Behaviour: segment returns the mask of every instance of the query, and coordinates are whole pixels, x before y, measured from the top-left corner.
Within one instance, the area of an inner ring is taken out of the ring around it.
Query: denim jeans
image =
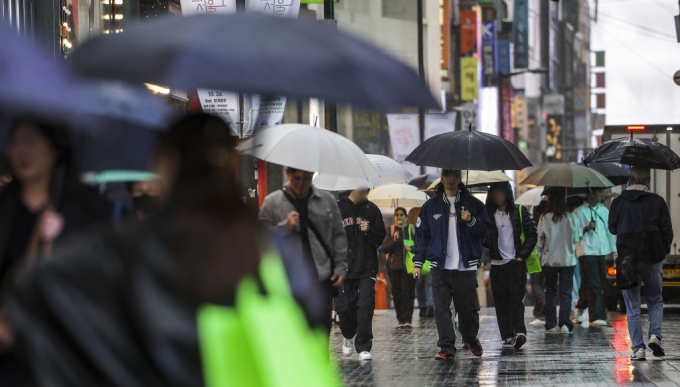
[[[416,280],[416,290],[418,302],[420,308],[432,307],[434,306],[433,299],[432,290],[431,279],[430,275],[425,275]]]
[[[365,278],[361,279],[346,279],[341,286],[339,294],[335,299],[335,308],[339,315],[340,319],[340,328],[344,338],[349,339],[356,337],[355,344],[357,352],[370,351],[372,347],[372,322],[375,306],[375,281],[371,278]]]
[[[645,293],[645,300],[647,304],[649,312],[650,328],[648,333],[648,337],[654,335],[661,339],[661,328],[663,316],[662,281],[662,270],[663,262],[652,264],[648,264],[638,259],[639,280],[644,283]],[[642,349],[646,348],[643,337],[641,322],[641,301],[640,292],[641,288],[640,285],[629,289],[622,290],[627,312],[628,328],[632,343],[633,350]]]
[[[574,327],[570,317],[572,301],[573,279],[575,267],[556,267],[544,266],[543,270],[545,277],[545,281],[544,285],[546,296],[545,315],[546,321],[545,328],[549,329],[557,327],[567,326],[571,331]],[[558,297],[559,292],[559,305],[560,307],[559,320],[556,312]]]
[[[579,258],[582,277],[578,300],[576,308],[582,310],[588,309],[589,313],[589,321],[593,322],[597,320],[606,320],[607,318],[604,294],[606,283],[606,262],[604,256],[583,256]]]

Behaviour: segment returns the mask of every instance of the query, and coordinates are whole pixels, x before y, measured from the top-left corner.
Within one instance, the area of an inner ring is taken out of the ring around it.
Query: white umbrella
[[[378,174],[376,177],[370,179],[339,176],[326,173],[320,173],[314,177],[314,186],[324,190],[335,191],[350,190],[360,188],[374,188],[385,184],[404,183],[412,178],[412,174],[407,171],[403,166],[394,160],[388,157],[380,155],[366,154],[368,158]]]
[[[515,200],[515,204],[527,206],[536,206],[540,204],[542,196],[542,193],[544,189],[543,187],[539,187],[528,190],[525,193]]]
[[[467,181],[467,186],[482,185],[487,185],[492,183],[501,182],[508,182],[513,180],[508,176],[502,172],[498,171],[487,171],[472,170],[468,171],[462,171],[462,180],[463,182]],[[441,179],[437,179],[428,187],[428,191],[434,189],[439,183]]]
[[[256,137],[245,142],[237,147],[238,150],[268,162],[311,172],[327,173],[342,176],[369,179],[378,175],[372,164],[360,148],[347,138],[327,130],[308,125],[294,124],[285,124],[271,127],[258,133]]]
[[[371,191],[368,196],[368,199],[378,206],[381,207],[389,207],[393,208],[398,207],[420,207],[427,201],[428,197],[424,192],[420,191],[416,187],[406,184],[392,184],[390,185],[381,186]]]

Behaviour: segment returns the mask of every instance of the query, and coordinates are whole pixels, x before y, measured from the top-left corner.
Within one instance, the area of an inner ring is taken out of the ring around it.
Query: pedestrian
[[[434,306],[432,293],[431,278],[429,274],[423,274],[421,271],[421,276],[416,281],[416,295],[419,307],[419,318],[430,317],[434,317]],[[407,222],[411,227],[415,227],[420,213],[421,207],[414,207],[409,210],[407,218]],[[415,254],[415,248],[413,252]]]
[[[437,345],[441,348],[435,355],[435,359],[454,359],[456,351],[455,344],[456,338],[450,305],[452,301],[458,314],[459,330],[464,342],[468,344],[472,353],[476,356],[482,356],[483,349],[477,337],[479,328],[479,300],[477,294],[477,271],[483,251],[482,240],[488,236],[492,226],[483,203],[471,195],[461,180],[461,171],[443,169],[441,173],[441,181],[434,196],[423,205],[417,224],[416,233],[418,243],[415,261],[414,277],[418,278],[426,260],[431,262],[431,274],[436,322],[439,338]]]
[[[394,212],[394,224],[386,229],[386,235],[382,244],[381,250],[387,254],[387,259],[388,277],[390,282],[392,295],[393,300],[398,322],[398,328],[403,329],[412,329],[412,317],[414,310],[415,288],[416,280],[413,276],[407,272],[406,261],[407,257],[415,251],[415,228],[407,223],[407,210],[401,207],[397,207]],[[413,245],[409,246],[407,241],[414,241]]]
[[[526,342],[527,331],[524,321],[524,314],[525,310],[523,300],[525,294],[527,282],[527,269],[525,261],[529,258],[536,245],[538,237],[535,224],[529,210],[525,207],[515,205],[512,187],[508,182],[492,184],[489,189],[486,202],[486,207],[493,229],[484,244],[489,250],[489,257],[491,265],[490,278],[497,320],[503,343],[503,348],[511,348],[520,349]],[[524,242],[520,240],[524,233]]]
[[[156,213],[160,207],[160,182],[157,180],[150,180],[146,181],[128,182],[128,189],[132,198],[132,203],[135,215],[138,221],[143,221]]]
[[[332,304],[347,272],[348,243],[339,208],[334,197],[329,193],[315,188],[312,184],[313,173],[292,168],[286,166],[285,171],[288,182],[282,189],[267,195],[259,213],[259,219],[297,244],[302,252],[302,259],[311,267],[316,269],[323,293],[319,296],[324,300],[327,317],[324,326],[329,335],[332,327]]]
[[[381,212],[377,206],[368,200],[369,189],[356,189],[351,191],[349,195],[340,199],[338,205],[342,219],[342,224],[347,235],[348,246],[347,267],[347,273],[334,301],[335,308],[340,318],[340,327],[343,337],[343,355],[347,357],[351,356],[356,346],[356,350],[360,360],[372,360],[371,350],[373,337],[372,328],[372,322],[375,306],[375,287],[378,270],[378,250],[385,236],[385,228]]]
[[[607,326],[607,315],[604,294],[606,283],[606,277],[607,265],[604,257],[609,254],[616,254],[616,239],[609,231],[608,227],[609,211],[602,203],[604,190],[597,188],[589,191],[587,201],[576,209],[577,227],[580,233],[580,241],[575,245],[581,271],[581,287],[584,291],[579,290],[579,295],[573,320],[574,324],[581,324],[583,320],[583,313],[585,309],[589,309],[589,325],[593,327]]]
[[[556,332],[558,326],[562,333],[567,334],[573,332],[573,323],[570,318],[571,310],[574,271],[577,261],[574,243],[578,242],[580,235],[578,230],[576,216],[568,210],[564,188],[554,188],[549,191],[548,199],[544,214],[541,216],[538,227],[539,239],[537,245],[545,278],[544,284],[546,297],[545,312],[545,328],[548,333]],[[556,311],[559,296],[559,320]]]
[[[632,167],[630,171],[629,186],[612,203],[609,216],[609,231],[617,237],[617,250],[620,258],[630,257],[637,262],[637,286],[622,290],[626,308],[628,327],[633,349],[632,360],[645,360],[646,354],[641,322],[640,282],[644,283],[645,301],[648,307],[650,328],[648,332],[649,346],[655,357],[665,356],[665,351],[661,343],[662,338],[661,329],[663,317],[662,278],[663,260],[669,252],[673,237],[672,224],[668,208],[663,198],[649,190],[650,176],[650,168]]]

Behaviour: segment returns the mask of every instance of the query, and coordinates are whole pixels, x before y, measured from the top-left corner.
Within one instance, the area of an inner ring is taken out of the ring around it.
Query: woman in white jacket
[[[541,257],[541,262],[545,279],[546,305],[545,303],[546,333],[558,332],[558,325],[562,333],[571,333],[573,329],[573,324],[570,319],[574,272],[577,262],[577,258],[574,245],[579,239],[577,220],[574,214],[568,211],[564,188],[555,188],[550,191],[546,208],[544,213],[541,217],[538,226],[539,239],[537,246],[537,250]],[[559,322],[556,309],[557,305],[558,292],[559,291],[560,307]]]

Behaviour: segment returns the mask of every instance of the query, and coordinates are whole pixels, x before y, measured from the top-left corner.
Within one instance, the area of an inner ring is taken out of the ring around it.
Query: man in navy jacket
[[[415,263],[414,276],[418,279],[422,266],[426,260],[431,262],[431,277],[435,310],[435,317],[439,338],[437,345],[442,349],[434,355],[436,359],[453,359],[455,355],[455,334],[450,307],[452,299],[459,318],[459,328],[464,341],[469,344],[471,352],[476,356],[482,356],[483,350],[477,338],[479,326],[479,302],[476,290],[477,282],[476,272],[483,250],[482,241],[490,233],[492,226],[483,203],[470,194],[461,181],[461,172],[457,170],[441,170],[441,182],[434,197],[428,200],[422,208],[417,222],[416,233],[418,242]]]

